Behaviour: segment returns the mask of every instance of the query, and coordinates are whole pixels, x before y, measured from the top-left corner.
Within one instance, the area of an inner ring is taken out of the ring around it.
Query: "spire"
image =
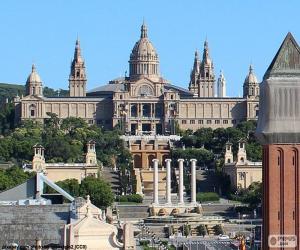
[[[77,37],[75,46],[74,59],[76,62],[81,62],[83,61],[81,55],[81,51],[79,38]]]
[[[204,43],[204,47],[203,58],[203,62],[207,64],[211,64],[211,58],[210,60],[209,50],[207,38]]]
[[[32,64],[32,73],[36,72],[36,69],[35,64]]]
[[[198,50],[196,50],[195,53],[194,64],[192,72],[193,70],[193,73],[199,73],[200,67],[200,62]]]
[[[249,74],[253,73],[253,68],[252,64],[250,64],[249,69]]]
[[[147,34],[147,27],[145,23],[145,21],[143,21],[143,23],[141,27],[141,38],[147,38],[148,37]]]

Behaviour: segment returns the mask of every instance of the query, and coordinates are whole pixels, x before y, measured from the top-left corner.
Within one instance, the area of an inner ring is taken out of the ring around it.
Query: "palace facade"
[[[140,38],[133,47],[129,60],[129,76],[112,80],[107,84],[87,91],[87,80],[85,64],[81,51],[79,40],[77,40],[69,78],[69,97],[43,97],[43,83],[34,65],[26,83],[26,95],[22,97],[16,97],[14,101],[16,108],[16,121],[32,119],[42,122],[48,117],[47,112],[56,113],[59,118],[74,117],[80,117],[84,119],[90,124],[96,124],[108,129],[118,126],[123,130],[124,134],[131,135],[151,134],[149,135],[175,134],[178,128],[195,130],[202,127],[223,128],[234,126],[242,121],[249,120],[256,120],[258,115],[259,85],[258,81],[251,66],[244,82],[243,89],[243,97],[226,97],[226,83],[223,73],[216,79],[213,62],[210,56],[208,42],[205,40],[202,60],[196,51],[188,89],[183,88],[173,85],[159,74],[159,57],[148,37],[147,26],[142,24]]]

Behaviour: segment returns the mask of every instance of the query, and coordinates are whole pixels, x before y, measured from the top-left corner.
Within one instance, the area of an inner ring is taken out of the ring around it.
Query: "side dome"
[[[155,48],[154,47],[151,42],[148,38],[147,28],[144,22],[141,28],[141,34],[140,39],[136,42],[134,47],[130,55],[129,66],[129,72],[130,80],[137,80],[143,77],[147,77],[155,81],[159,79],[159,58]]]
[[[42,81],[39,75],[36,70],[34,63],[32,66],[32,70],[30,74],[27,79],[26,83],[28,84],[29,83],[42,83]]]
[[[39,75],[36,70],[35,65],[32,65],[32,70],[30,74],[27,79],[26,84],[26,95],[31,95],[42,96],[43,94],[43,88],[42,81]]]
[[[249,72],[245,79],[244,83],[247,84],[258,84],[258,81],[256,75],[254,73],[252,65],[250,65],[249,70]]]

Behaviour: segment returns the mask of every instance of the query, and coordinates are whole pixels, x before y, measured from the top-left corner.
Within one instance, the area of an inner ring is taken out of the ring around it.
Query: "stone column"
[[[159,204],[158,197],[158,161],[159,163],[158,159],[154,159],[152,160],[153,162],[153,204]]]
[[[184,159],[178,159],[179,167],[179,204],[184,204],[183,195],[184,177],[183,179],[183,165]]]
[[[165,160],[166,164],[166,202],[167,204],[171,204],[172,203],[171,200],[171,159],[167,159]]]
[[[191,165],[191,203],[196,203],[196,191],[197,193],[196,186],[196,164],[197,160],[195,159],[190,159]]]

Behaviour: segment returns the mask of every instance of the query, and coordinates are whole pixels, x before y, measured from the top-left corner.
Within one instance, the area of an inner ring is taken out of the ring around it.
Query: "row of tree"
[[[0,160],[5,161],[12,161],[19,165],[24,162],[32,161],[33,152],[32,147],[38,143],[45,147],[45,156],[47,161],[52,162],[81,162],[84,160],[85,146],[88,141],[92,139],[96,142],[96,148],[97,158],[106,166],[112,166],[116,164],[127,168],[130,167],[131,161],[130,153],[125,147],[123,141],[119,138],[119,134],[117,130],[110,131],[106,131],[96,126],[89,126],[83,119],[72,117],[60,120],[56,114],[48,113],[49,117],[44,124],[32,121],[24,121],[21,125],[2,137],[0,140]]]

